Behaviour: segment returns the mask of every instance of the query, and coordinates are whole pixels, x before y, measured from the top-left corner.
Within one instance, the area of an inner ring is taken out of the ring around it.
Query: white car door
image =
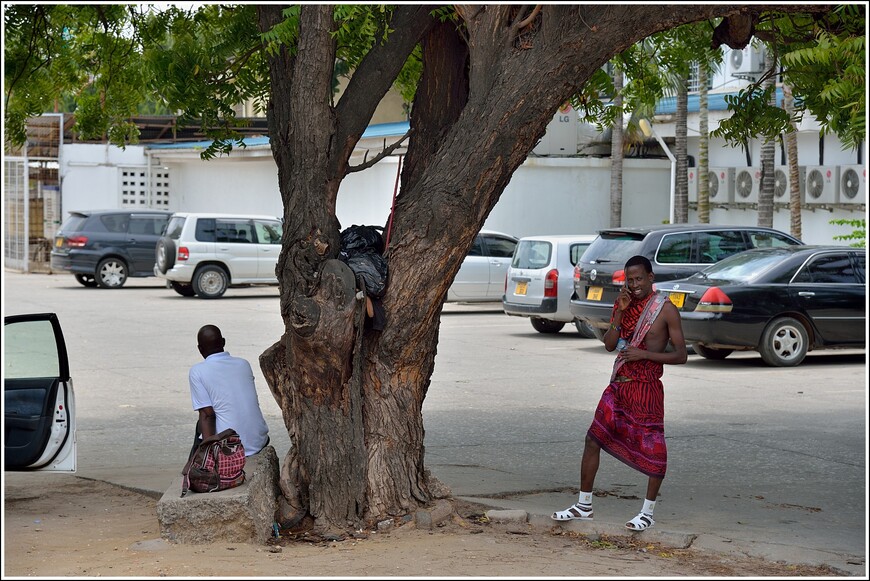
[[[490,269],[489,258],[484,255],[483,243],[479,234],[475,240],[468,254],[464,260],[448,292],[448,301],[462,301],[481,300],[486,298],[488,291],[490,279]]]
[[[505,278],[512,259],[517,240],[506,236],[486,233],[480,235],[484,244],[484,251],[489,264],[489,282],[486,294],[486,298],[493,301],[500,301],[505,292]]]
[[[253,224],[250,220],[243,219],[229,220],[219,218],[216,222],[216,236],[215,249],[216,257],[230,267],[232,283],[254,282],[258,277],[259,263],[259,245],[254,243]]]
[[[9,316],[5,317],[4,360],[4,471],[27,471],[76,472],[76,441],[75,400],[64,338],[56,313],[44,313]]]

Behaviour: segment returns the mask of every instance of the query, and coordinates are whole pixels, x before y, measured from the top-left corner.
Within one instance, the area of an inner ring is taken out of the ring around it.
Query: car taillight
[[[722,290],[717,287],[710,287],[702,296],[697,307],[695,309],[696,312],[707,312],[726,313],[731,312],[733,306],[730,298]]]
[[[612,276],[612,283],[615,285],[620,286],[625,284],[625,274],[624,270],[616,270]]]
[[[575,264],[573,276],[574,284],[578,284],[581,278],[582,271],[580,266]]]
[[[552,269],[546,274],[544,282],[544,298],[552,298],[557,297],[558,289],[558,270]]]
[[[67,244],[69,247],[78,248],[84,247],[87,243],[88,239],[86,236],[72,236],[67,238]]]
[[[180,261],[185,261],[189,259],[189,249],[186,247],[180,247],[178,248],[177,259]]]

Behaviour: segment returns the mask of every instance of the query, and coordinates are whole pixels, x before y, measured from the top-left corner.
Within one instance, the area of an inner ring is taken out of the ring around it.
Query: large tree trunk
[[[612,105],[617,111],[611,131],[611,162],[610,185],[610,227],[620,227],[622,223],[622,194],[624,147],[623,108],[623,71],[614,65],[613,75],[614,93]]]
[[[292,444],[281,468],[281,523],[291,524],[309,516],[318,532],[339,535],[388,517],[408,513],[431,497],[424,462],[422,407],[434,365],[441,309],[448,289],[476,235],[513,174],[543,134],[556,111],[607,60],[649,34],[687,22],[754,10],[750,8],[712,5],[685,6],[677,10],[653,5],[457,5],[461,27],[437,26],[426,6],[400,5],[395,8],[390,36],[367,52],[337,106],[329,105],[335,50],[331,5],[302,5],[296,53],[283,49],[268,57],[272,84],[268,112],[270,136],[284,208],[284,244],[277,268],[285,333],[260,359],[261,367],[282,413]],[[387,323],[381,332],[362,325],[364,318],[351,271],[338,259],[340,227],[335,216],[336,197],[354,147],[412,48],[423,39],[425,70],[411,116],[412,136],[392,221],[388,251],[389,279],[383,303]],[[260,28],[265,31],[282,20],[281,6],[260,5]]]

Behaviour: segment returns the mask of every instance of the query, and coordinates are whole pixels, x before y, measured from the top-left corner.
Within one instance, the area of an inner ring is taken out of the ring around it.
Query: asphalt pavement
[[[798,368],[769,368],[756,353],[737,353],[723,361],[709,361],[691,354],[686,365],[666,367],[664,378],[669,467],[655,511],[656,526],[643,535],[687,539],[693,546],[799,564],[828,565],[849,575],[867,576],[867,362],[865,350],[812,352]],[[3,282],[3,315],[56,311],[66,334],[77,401],[78,476],[111,482],[159,497],[184,464],[196,415],[191,406],[187,384],[187,369],[200,359],[194,337],[201,324],[212,323],[223,329],[229,353],[251,360],[261,402],[280,461],[291,447],[280,412],[258,367],[258,356],[283,333],[277,287],[231,288],[222,299],[210,301],[181,297],[152,278],[131,280],[119,290],[86,289],[68,275],[22,274],[6,270]],[[423,406],[426,466],[459,497],[497,508],[526,510],[535,524],[550,525],[549,515],[576,502],[584,435],[610,373],[613,358],[596,339],[581,339],[571,325],[556,335],[537,334],[526,319],[504,315],[499,305],[448,304],[444,308],[434,374]],[[615,533],[640,510],[647,478],[603,453],[596,483],[594,522],[570,524],[572,530]]]

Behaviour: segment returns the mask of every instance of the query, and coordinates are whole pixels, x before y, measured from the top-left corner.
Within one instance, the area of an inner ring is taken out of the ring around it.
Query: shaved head
[[[216,325],[205,325],[197,332],[197,340],[200,353],[205,357],[215,353],[222,352],[224,348],[225,342],[220,330]]]

